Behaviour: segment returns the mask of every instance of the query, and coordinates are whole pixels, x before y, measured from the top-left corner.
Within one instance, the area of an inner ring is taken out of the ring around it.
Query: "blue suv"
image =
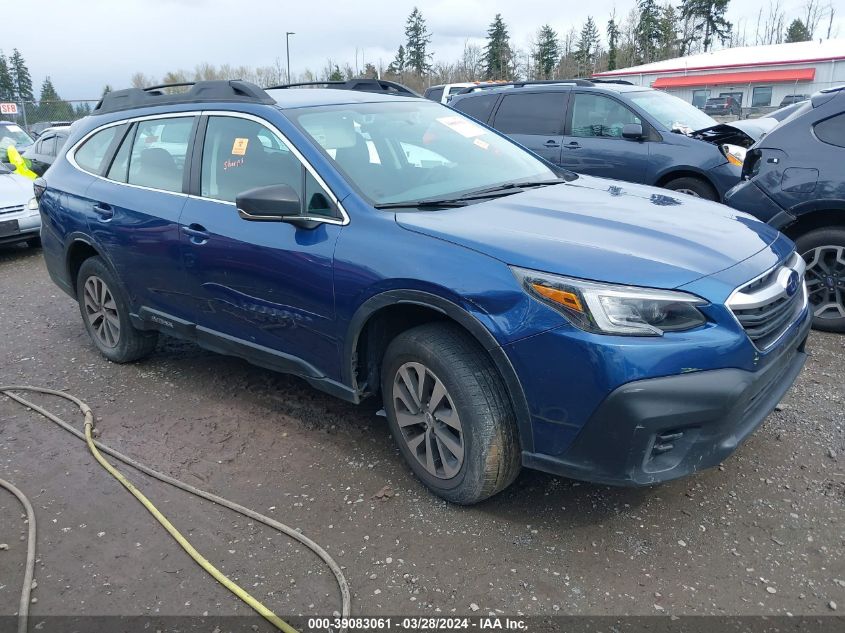
[[[745,152],[771,125],[766,121],[740,121],[720,124],[694,106],[668,93],[618,80],[575,80],[521,82],[470,87],[450,100],[449,105],[507,135],[552,163],[578,173],[652,185],[720,202],[726,192],[739,181]]]
[[[292,375],[354,404],[370,396],[381,397],[392,434],[411,469],[433,492],[455,503],[475,503],[509,486],[522,465],[590,481],[627,485],[654,485],[722,462],[763,421],[800,373],[809,326],[803,263],[790,240],[766,224],[717,204],[652,188],[573,174],[553,167],[502,135],[442,105],[388,91],[328,89],[261,89],[245,82],[199,82],[182,94],[133,89],[107,94],[91,116],[76,125],[61,156],[36,185],[42,215],[44,252],[51,278],[79,304],[82,320],[97,350],[114,362],[131,362],[152,352],[161,332]]]

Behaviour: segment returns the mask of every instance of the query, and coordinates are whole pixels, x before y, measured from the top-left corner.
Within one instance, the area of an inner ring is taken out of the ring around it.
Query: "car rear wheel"
[[[666,189],[713,201],[718,201],[718,195],[714,188],[708,183],[698,178],[692,177],[680,177],[667,182],[662,186]]]
[[[845,333],[845,229],[831,227],[814,230],[796,238],[796,246],[807,264],[806,279],[810,309],[813,315],[813,327],[818,330]]]
[[[131,362],[147,355],[155,349],[158,336],[157,332],[140,331],[133,326],[129,317],[128,302],[123,291],[112,272],[100,257],[91,257],[82,263],[77,278],[77,296],[81,313],[85,327],[94,344],[103,356],[114,362],[121,363]]]
[[[487,354],[458,327],[451,324],[434,323],[420,326],[400,334],[389,345],[383,360],[381,386],[389,426],[400,451],[413,472],[432,492],[449,501],[460,504],[477,503],[501,491],[515,479],[521,467],[519,445],[513,411],[500,375]]]

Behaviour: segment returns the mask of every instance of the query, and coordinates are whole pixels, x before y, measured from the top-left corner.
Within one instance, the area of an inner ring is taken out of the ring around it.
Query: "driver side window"
[[[629,124],[642,124],[642,120],[626,107],[614,99],[597,94],[575,93],[572,111],[571,136],[576,137],[621,138],[624,125]]]

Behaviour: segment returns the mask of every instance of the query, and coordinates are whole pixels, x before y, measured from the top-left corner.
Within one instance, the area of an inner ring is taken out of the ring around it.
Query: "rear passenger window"
[[[504,133],[544,135],[562,135],[567,96],[566,92],[550,92],[548,93],[531,93],[506,95],[498,109],[495,118],[494,127]]]
[[[137,125],[129,159],[128,183],[161,190],[181,193],[187,152],[194,120],[193,116],[140,121]]]
[[[818,139],[828,144],[845,147],[845,112],[817,123],[814,127],[814,131]]]
[[[103,161],[110,146],[118,130],[122,130],[123,126],[112,126],[96,133],[87,140],[76,152],[74,156],[76,163],[84,170],[98,175],[103,167]]]
[[[457,110],[475,119],[486,123],[489,117],[491,111],[498,97],[497,93],[482,95],[464,98],[455,102],[453,107]]]
[[[54,135],[46,138],[42,140],[40,145],[39,152],[44,155],[52,156],[56,156],[56,136]]]
[[[107,174],[107,178],[123,183],[127,183],[129,159],[133,143],[135,127],[126,135],[111,165]]]

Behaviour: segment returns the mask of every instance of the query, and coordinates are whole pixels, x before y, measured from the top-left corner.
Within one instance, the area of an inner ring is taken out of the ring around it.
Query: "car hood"
[[[536,189],[456,209],[396,213],[396,221],[402,227],[479,251],[511,265],[587,279],[642,286],[674,288],[730,267],[762,250],[774,242],[778,235],[776,230],[748,215],[719,204],[656,188],[603,179],[581,176],[574,182]]]
[[[759,140],[772,130],[779,123],[775,119],[764,117],[765,118],[738,120],[728,123],[724,123],[694,131],[690,135],[695,138],[717,144],[726,143],[749,147]]]
[[[7,206],[14,206],[22,204],[26,205],[34,195],[33,186],[33,181],[17,174],[0,172],[0,208]]]

